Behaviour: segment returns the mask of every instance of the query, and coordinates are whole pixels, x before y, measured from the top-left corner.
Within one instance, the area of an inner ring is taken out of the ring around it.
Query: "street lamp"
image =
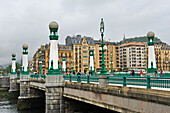
[[[91,47],[89,51],[90,59],[90,64],[89,68],[89,72],[92,76],[95,72],[94,67],[94,49],[92,48]]]
[[[73,74],[74,72],[74,58],[73,60],[72,71]]]
[[[42,64],[41,53],[41,49],[39,49],[40,58],[39,62],[40,66],[40,75],[42,75],[42,70],[41,72],[42,68]]]
[[[110,61],[111,65],[111,73],[113,73],[113,67],[112,56],[112,51],[111,54],[111,63]]]
[[[102,52],[102,66],[100,71],[100,75],[107,75],[107,71],[105,67],[104,57],[104,53],[107,48],[106,45],[104,48],[104,44],[105,45],[103,41],[104,31],[104,26],[103,17],[101,20],[100,27],[100,31],[102,39],[101,48],[99,48]]]

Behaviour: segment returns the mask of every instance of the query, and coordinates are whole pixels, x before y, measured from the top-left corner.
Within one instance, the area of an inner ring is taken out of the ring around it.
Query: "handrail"
[[[139,87],[142,86],[148,88],[146,89],[150,89],[154,87],[157,88],[170,88],[170,77],[158,77],[142,76],[144,77],[138,76],[107,76],[107,84],[110,85],[114,84],[117,85],[115,84],[121,85],[125,87],[126,86],[135,86]],[[77,82],[94,83],[99,83],[99,79],[97,75],[73,75],[69,74],[71,75],[64,75],[64,80],[72,82]],[[41,78],[42,79],[46,79],[46,75],[30,75],[30,78],[37,79]]]

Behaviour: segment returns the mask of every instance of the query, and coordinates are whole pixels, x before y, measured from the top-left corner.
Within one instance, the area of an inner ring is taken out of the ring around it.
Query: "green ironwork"
[[[23,48],[23,54],[28,54],[28,50],[27,52],[28,48]]]
[[[80,75],[77,75],[77,82],[81,82]]]
[[[87,83],[90,83],[89,75],[87,75]]]
[[[63,66],[62,69],[63,74],[67,73],[66,72],[66,70],[64,70]],[[62,61],[66,61],[65,57],[64,55]]]
[[[17,77],[20,77],[20,74],[17,74]]]
[[[150,80],[150,76],[147,76],[147,89],[151,89]]]
[[[58,29],[58,24],[56,22],[52,22],[53,24],[57,24],[57,26],[55,27],[50,28],[50,37],[49,35],[50,40],[58,40],[59,36],[57,35]],[[51,23],[50,22],[50,24],[51,24]]]
[[[123,86],[126,86],[126,76],[124,76],[123,79]]]
[[[42,74],[41,77],[42,79],[46,79],[46,75]]]
[[[101,18],[100,28],[101,38],[102,36],[102,41],[101,45],[102,49],[101,52],[102,50],[102,66],[100,71],[100,75],[108,75],[106,68],[105,69],[104,55],[105,50],[104,49],[104,45],[105,45],[103,41],[104,33],[104,25],[103,18]]]
[[[57,68],[59,69],[53,69],[53,60],[51,60],[51,66],[49,70],[48,71],[47,75],[61,75],[60,67]],[[59,63],[59,62],[58,61],[58,63]]]
[[[42,64],[41,53],[41,49],[39,50],[40,58],[39,62],[40,64],[40,75],[42,75]]]
[[[24,71],[24,66],[22,66],[21,70],[21,74],[24,75],[29,75],[29,67],[27,67],[27,71]]]
[[[148,37],[148,46],[154,45],[154,37]]]

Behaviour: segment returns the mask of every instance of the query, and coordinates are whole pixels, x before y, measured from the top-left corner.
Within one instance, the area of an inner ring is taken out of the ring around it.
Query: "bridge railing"
[[[161,88],[170,88],[170,77],[154,77],[146,76],[148,77],[132,76],[108,76],[107,79],[107,84],[111,85],[112,84],[126,86],[143,86],[149,89],[152,87]],[[90,75],[65,75],[64,78],[64,80],[67,80],[71,82],[77,82],[94,83],[98,83],[99,81],[98,76]]]
[[[130,85],[137,86],[146,86],[149,90],[151,87],[162,88],[170,88],[170,77],[153,77],[147,76],[147,77],[131,76],[108,76],[108,84],[120,84],[124,86]]]
[[[72,81],[76,82],[80,82],[93,83],[98,83],[98,76],[94,75],[65,75],[64,78],[64,80],[69,80],[67,81],[74,82]]]
[[[10,76],[7,74],[3,74],[0,76]]]

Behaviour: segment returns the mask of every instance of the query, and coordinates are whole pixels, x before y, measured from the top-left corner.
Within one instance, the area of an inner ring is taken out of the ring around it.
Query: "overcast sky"
[[[11,62],[11,55],[13,52],[17,54],[17,60],[21,60],[22,46],[25,43],[29,45],[29,59],[30,61],[36,50],[43,44],[49,43],[49,31],[48,26],[51,21],[56,21],[59,25],[59,43],[65,43],[66,36],[70,36],[80,34],[83,36],[91,36],[95,39],[99,39],[100,37],[99,27],[101,18],[104,18],[105,28],[105,39],[117,42],[123,38],[123,34],[125,34],[126,38],[131,37],[145,36],[148,31],[152,31],[163,41],[170,44],[170,0],[0,0],[0,64],[5,64]]]

